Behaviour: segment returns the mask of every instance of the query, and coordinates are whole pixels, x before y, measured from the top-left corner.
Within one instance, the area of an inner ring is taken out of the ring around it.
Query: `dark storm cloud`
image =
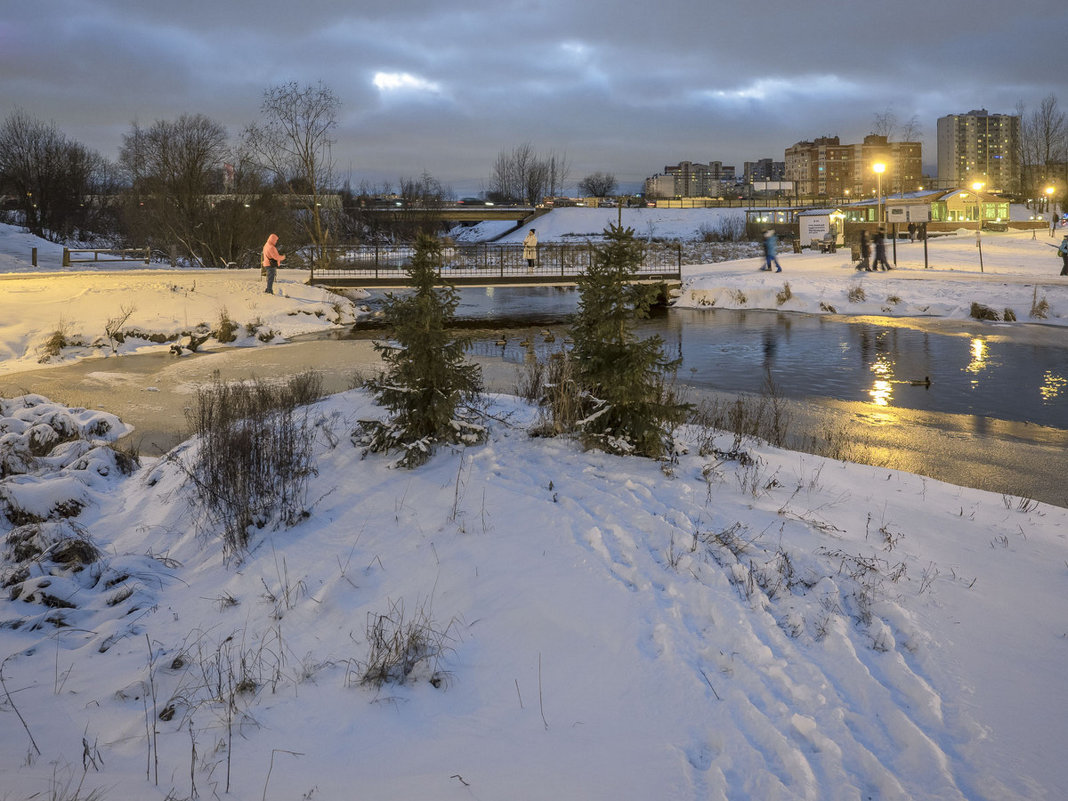
[[[256,117],[265,87],[289,81],[328,85],[343,102],[334,158],[357,181],[381,182],[426,171],[465,192],[489,174],[495,154],[529,140],[540,152],[567,153],[574,180],[594,170],[609,170],[626,182],[637,181],[681,159],[735,164],[765,156],[781,160],[786,146],[824,134],[856,142],[871,130],[874,114],[891,111],[901,123],[917,118],[925,144],[925,163],[934,163],[934,125],[937,117],[981,107],[1012,114],[1020,101],[1029,107],[1063,87],[1068,4],[1023,0],[1009,6],[973,0],[879,4],[859,2],[744,2],[561,0],[439,2],[351,2],[50,0],[37,3],[7,3],[0,25],[0,80],[3,116],[16,107],[56,124],[68,135],[113,158],[133,120],[143,123],[201,112],[226,125],[234,137]]]

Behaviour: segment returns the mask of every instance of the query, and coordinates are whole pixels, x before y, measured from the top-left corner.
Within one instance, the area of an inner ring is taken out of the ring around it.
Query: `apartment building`
[[[949,115],[937,119],[937,161],[939,186],[950,187],[982,183],[987,191],[1016,191],[1020,174],[1019,157],[1020,118],[1014,115],[992,114],[985,109],[971,110],[967,114]]]
[[[799,195],[807,197],[819,196],[840,197],[844,195],[852,173],[852,153],[850,146],[841,144],[838,136],[818,138],[812,141],[801,141],[785,150],[785,166],[786,180],[793,182]]]
[[[646,195],[654,197],[715,197],[721,195],[724,184],[733,184],[735,180],[735,167],[718,161],[712,161],[706,164],[682,160],[679,164],[665,166],[664,173],[646,180]]]
[[[884,194],[917,191],[922,185],[922,145],[918,142],[889,142],[886,136],[868,135],[860,144],[842,144],[837,136],[799,142],[785,150],[786,180],[794,181],[799,195],[807,197],[853,198],[862,199],[876,195],[880,185]],[[886,166],[880,178],[873,168],[878,162]]]
[[[774,161],[770,158],[763,158],[756,161],[745,161],[743,167],[743,183],[750,184],[756,182],[780,182],[785,180],[785,161]]]

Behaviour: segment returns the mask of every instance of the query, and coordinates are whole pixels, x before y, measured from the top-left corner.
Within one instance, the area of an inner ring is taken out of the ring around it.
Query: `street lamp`
[[[983,220],[983,204],[982,199],[979,194],[980,190],[984,187],[984,182],[973,182],[972,187],[977,199],[978,212],[977,216],[978,220],[978,228],[981,229]]]
[[[881,177],[886,168],[885,163],[877,162],[872,165],[873,170],[877,176],[877,194],[878,198],[877,211],[878,225],[883,226],[882,196],[881,183]]]
[[[982,200],[977,191],[984,185],[980,182],[977,182],[972,185],[973,187],[972,191],[976,196],[979,210],[978,215],[978,222],[976,232],[976,247],[978,248],[980,272],[984,272],[981,242],[982,216]],[[967,196],[968,191],[964,190],[958,194],[962,199]]]

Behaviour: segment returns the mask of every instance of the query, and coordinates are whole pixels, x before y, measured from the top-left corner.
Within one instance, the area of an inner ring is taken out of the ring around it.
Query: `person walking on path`
[[[1060,274],[1062,276],[1068,276],[1068,234],[1065,234],[1061,243],[1057,250],[1057,254],[1061,256],[1063,265]]]
[[[874,260],[872,266],[872,271],[878,271],[881,265],[884,271],[890,270],[891,267],[887,260],[886,253],[885,234],[883,230],[879,229],[874,236],[875,252]]]
[[[528,272],[532,272],[535,266],[537,255],[537,249],[538,241],[535,229],[531,228],[523,242],[523,258],[527,260]]]
[[[858,270],[871,271],[870,261],[871,251],[870,242],[866,230],[861,230],[859,244],[861,260],[856,269]]]
[[[765,264],[760,271],[771,271],[773,263],[777,272],[783,271],[777,260],[777,238],[773,230],[769,229],[764,232],[764,242]]]
[[[1058,213],[1051,211],[1050,216],[1050,236],[1054,238],[1058,223]]]
[[[273,289],[274,281],[277,273],[277,269],[286,257],[277,250],[278,235],[271,233],[262,249],[262,254],[261,265],[265,271],[267,282],[265,293],[274,294]]]

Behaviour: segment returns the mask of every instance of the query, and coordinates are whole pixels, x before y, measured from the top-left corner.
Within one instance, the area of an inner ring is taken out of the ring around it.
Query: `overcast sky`
[[[290,0],[0,0],[0,113],[5,118],[17,107],[57,127],[69,137],[114,159],[130,126],[199,112],[225,125],[234,139],[257,116],[265,88],[291,81],[329,86],[342,102],[333,155],[340,173],[351,173],[353,184],[392,182],[427,171],[462,196],[484,188],[496,155],[528,141],[538,153],[566,155],[572,184],[593,171],[608,171],[628,186],[681,160],[735,165],[765,157],[782,160],[786,146],[827,134],[855,143],[871,132],[875,115],[890,112],[902,123],[917,117],[927,166],[935,164],[936,118],[977,108],[1013,114],[1019,101],[1030,109],[1051,93],[1068,109],[1068,3],[1063,0],[930,0],[787,2],[780,0],[456,0],[447,3],[422,0]]]

